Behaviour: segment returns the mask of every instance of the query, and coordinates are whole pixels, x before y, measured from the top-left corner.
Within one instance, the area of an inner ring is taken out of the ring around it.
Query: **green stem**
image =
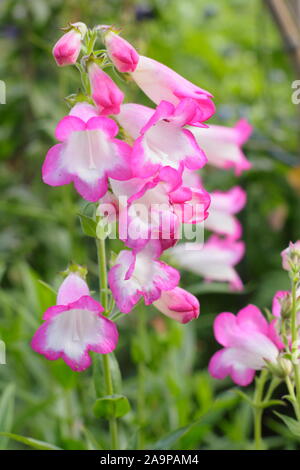
[[[297,330],[297,317],[296,298],[297,283],[293,278],[292,280],[292,290],[291,288],[292,296],[292,307],[291,318],[292,346],[294,346],[294,345],[297,340],[298,335]]]
[[[263,410],[260,408],[256,407],[254,411],[254,432],[255,446],[255,450],[261,450],[263,449],[261,432],[262,414]]]
[[[300,421],[300,410],[298,402],[295,394],[294,387],[289,377],[290,376],[286,376],[285,381],[290,395],[292,399],[292,402],[296,417],[297,417],[298,421]]]
[[[145,386],[144,388],[145,380],[145,365],[142,361],[138,365],[138,405],[137,403],[138,409],[138,420],[139,424],[138,441],[138,450],[144,450],[144,425],[145,419],[144,415],[145,407]]]
[[[263,408],[261,407],[263,396],[264,388],[268,375],[268,370],[262,370],[260,376],[257,380],[256,385],[253,402],[254,412],[254,441],[256,450],[261,450],[264,448],[262,438],[262,422]]]
[[[271,381],[267,392],[264,398],[265,403],[266,402],[269,401],[272,396],[274,391],[278,386],[281,382],[281,380],[276,377],[273,377]]]
[[[104,354],[102,355],[103,363],[103,367],[106,386],[106,390],[108,395],[113,395],[113,386],[110,368],[109,361],[109,356],[108,354]],[[115,417],[111,417],[109,421],[110,432],[111,440],[111,450],[115,450],[119,449],[118,427],[117,423],[117,419]]]
[[[105,240],[96,239],[97,251],[99,270],[99,283],[100,297],[100,301],[103,306],[105,310],[104,314],[108,314],[108,289],[107,274],[106,251],[105,244]]]
[[[139,426],[138,437],[138,441],[137,445],[138,450],[143,450],[144,446],[144,435],[145,413],[145,363],[144,358],[139,360],[138,367],[138,384],[137,407],[137,414]],[[138,334],[141,342],[144,343],[144,338],[146,333],[145,328],[145,320],[144,311],[142,308],[138,314]]]
[[[299,363],[298,354],[299,356],[298,345],[298,336],[297,313],[297,279],[293,278],[292,281],[292,287],[291,291],[292,295],[292,303],[291,322],[292,344],[292,360],[294,372],[294,376],[296,391],[296,395],[297,409],[300,410],[300,380]]]
[[[99,280],[100,300],[105,310],[104,314],[107,315],[108,313],[108,293],[107,270],[106,254],[105,239],[96,239],[97,251],[99,270]],[[104,376],[106,385],[106,391],[107,395],[113,395],[114,391],[110,367],[110,360],[108,354],[102,354]],[[111,450],[115,450],[119,448],[118,429],[117,421],[115,417],[111,417],[109,421],[110,434],[111,438]]]

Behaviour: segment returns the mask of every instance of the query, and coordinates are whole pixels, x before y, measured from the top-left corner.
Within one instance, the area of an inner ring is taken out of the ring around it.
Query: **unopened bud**
[[[300,270],[300,240],[298,240],[298,241],[294,243],[290,242],[289,247],[284,250],[283,250],[281,254],[282,258],[282,265],[285,270],[295,272],[299,272]]]
[[[68,30],[56,43],[53,48],[53,55],[58,66],[63,66],[75,64],[80,53],[81,47],[81,42],[87,30],[87,26],[83,23],[79,22],[77,23],[71,24]]]
[[[139,56],[137,52],[133,46],[127,41],[121,37],[112,30],[108,28],[103,34],[104,42],[106,46],[108,55],[111,60],[118,71],[123,73],[127,73],[134,72],[137,66],[139,60]]]
[[[99,240],[105,240],[110,234],[112,230],[111,229],[111,225],[108,223],[106,218],[102,218],[104,219],[100,219],[96,227],[96,235]]]
[[[293,368],[291,361],[282,357],[280,357],[278,361],[279,368],[280,368],[282,372],[282,376],[285,377],[289,376],[292,374]]]
[[[281,317],[282,319],[286,319],[290,317],[291,313],[291,309],[292,305],[291,297],[290,293],[287,293],[285,296],[280,299],[279,300],[279,301],[281,305]]]

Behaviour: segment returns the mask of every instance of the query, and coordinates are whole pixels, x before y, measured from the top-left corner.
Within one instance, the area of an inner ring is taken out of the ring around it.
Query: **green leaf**
[[[253,402],[251,398],[248,397],[245,393],[240,390],[236,389],[238,390],[234,390],[235,393],[248,403],[252,406],[253,406]]]
[[[115,355],[112,351],[109,356],[109,362],[113,385],[113,390],[118,394],[122,389],[122,378],[120,369],[118,361]]]
[[[287,404],[283,401],[281,400],[277,400],[273,399],[275,400],[269,400],[261,403],[258,407],[262,409],[263,409],[274,406],[284,406]],[[248,397],[245,393],[240,390],[236,389],[238,390],[234,390],[235,393],[246,401],[252,407],[256,406],[255,405],[252,399]]]
[[[42,287],[44,291],[49,293],[49,295],[52,295],[56,300],[57,293],[54,288],[44,281],[39,279],[38,282]]]
[[[299,438],[300,438],[300,422],[299,422],[294,419],[290,417],[274,411],[274,412],[285,424],[293,435]]]
[[[284,401],[280,400],[279,400],[273,399],[275,400],[271,400],[264,402],[261,404],[261,408],[266,408],[276,406],[286,406],[286,403]]]
[[[187,437],[194,431],[206,436],[210,428],[222,415],[236,404],[238,400],[238,396],[233,396],[230,390],[215,401],[208,412],[204,413],[199,419],[184,427],[179,428],[164,437],[152,445],[149,449],[158,450],[165,450],[172,449],[176,442],[183,437]],[[197,444],[198,446],[200,437],[198,435],[197,440]]]
[[[82,432],[85,436],[87,442],[88,450],[103,450],[103,449],[97,439],[90,430],[83,426],[82,428]]]
[[[96,229],[97,225],[96,221],[92,218],[81,213],[77,215],[80,217],[80,220],[83,233],[88,236],[95,238],[96,238]]]
[[[96,395],[97,398],[102,398],[105,396],[106,390],[104,374],[103,367],[103,363],[101,355],[97,354],[93,354],[93,378]],[[118,362],[114,354],[115,353],[109,353],[109,365],[111,373],[114,393],[118,394],[121,393],[122,387],[122,378]]]
[[[4,390],[0,402],[0,429],[7,431],[7,432],[11,430],[13,423],[14,410],[15,392],[15,384],[9,384]],[[8,439],[0,439],[0,449],[6,449],[7,447]]]
[[[130,404],[128,400],[125,396],[121,395],[110,395],[97,399],[93,407],[93,410],[96,417],[100,418],[110,419],[108,418],[114,417],[118,418],[123,416],[130,411]]]
[[[103,390],[105,390],[104,379],[103,366],[102,359],[101,355],[95,353],[93,354],[92,352],[93,360],[92,362],[93,366],[93,374],[92,372],[93,377],[93,381],[95,389],[96,397],[99,398],[103,396],[104,396]]]
[[[44,311],[49,307],[52,305],[55,305],[56,301],[57,293],[49,284],[39,279],[37,281],[37,287],[38,295],[40,302],[41,306],[41,310]]]
[[[182,427],[172,432],[155,443],[151,448],[151,449],[156,450],[164,450],[171,449],[174,444],[183,436],[190,430],[192,425]]]
[[[43,441],[37,440],[32,438],[19,435],[7,432],[0,432],[0,436],[4,436],[9,438],[10,439],[17,441],[34,448],[36,449],[43,450],[62,450],[62,449],[56,446]]]

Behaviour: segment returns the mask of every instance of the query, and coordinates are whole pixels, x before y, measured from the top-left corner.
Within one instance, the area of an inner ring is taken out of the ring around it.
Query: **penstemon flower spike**
[[[100,405],[102,400],[116,400],[109,353],[116,348],[118,336],[116,322],[119,316],[139,309],[141,301],[147,306],[151,304],[164,315],[183,325],[199,317],[200,305],[197,298],[179,286],[180,276],[178,270],[160,259],[169,248],[170,259],[185,269],[190,269],[206,279],[228,282],[233,290],[243,289],[242,281],[233,267],[244,254],[244,244],[239,240],[242,230],[234,215],[245,205],[246,195],[241,188],[235,187],[226,192],[215,191],[211,197],[204,188],[198,173],[208,162],[224,169],[234,165],[237,172],[249,168],[249,164],[239,148],[249,137],[252,128],[243,120],[232,129],[215,128],[210,132],[205,122],[215,113],[212,94],[190,82],[166,66],[150,58],[141,56],[114,26],[99,25],[89,30],[82,22],[71,25],[52,51],[59,66],[75,65],[80,74],[82,90],[65,98],[71,109],[58,123],[54,134],[58,143],[48,150],[42,170],[43,182],[54,187],[72,183],[80,196],[94,206],[94,217],[81,214],[83,232],[95,239],[97,250],[100,303],[91,297],[83,272],[72,268],[58,291],[57,305],[49,308],[44,316],[44,322],[33,337],[32,348],[51,360],[62,359],[75,371],[85,370],[91,363],[90,350],[102,354],[106,395],[95,405],[96,415],[109,420],[112,450],[120,447],[117,418],[121,416]],[[228,374],[241,385],[249,383],[257,369],[267,369],[269,373],[282,374],[281,349],[276,339],[275,325],[269,325],[253,305],[246,313],[239,313],[237,319],[230,313],[218,320],[216,328],[218,337],[225,349],[215,355],[210,364],[210,373],[219,378]],[[190,243],[177,244],[184,226],[200,224],[207,219],[207,228],[215,233],[196,254],[190,252]],[[127,77],[132,79],[154,103],[152,108],[135,103],[125,103]],[[118,254],[109,255],[107,241],[119,224],[118,238],[125,245]],[[141,405],[146,402],[143,396],[138,405],[141,430],[145,426]],[[110,75],[111,69],[122,78],[120,88]],[[217,150],[211,151],[211,139],[219,135]],[[140,390],[144,393],[145,370],[142,366]],[[259,355],[255,349],[257,337],[261,343]],[[145,326],[142,319],[139,328],[145,334]],[[239,334],[244,338],[243,345],[238,340]],[[223,333],[217,325],[221,322],[224,327]],[[142,431],[138,442],[143,446]],[[233,150],[231,160],[226,153]],[[209,212],[211,200],[212,207],[210,223]],[[222,146],[226,155],[222,160]]]

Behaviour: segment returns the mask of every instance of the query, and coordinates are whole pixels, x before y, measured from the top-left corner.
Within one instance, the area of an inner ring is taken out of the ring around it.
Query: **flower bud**
[[[283,319],[290,318],[291,314],[292,305],[291,294],[289,293],[288,292],[285,296],[278,300],[281,306],[281,318]]]
[[[95,63],[92,62],[88,64],[88,72],[91,85],[92,95],[93,100],[97,107],[99,112],[101,115],[118,114],[120,111],[120,106],[122,102],[124,97],[123,93],[109,76]]]
[[[294,271],[298,272],[300,269],[300,240],[294,243],[290,242],[289,246],[284,250],[281,252],[282,260],[282,268],[288,271]]]
[[[280,356],[277,361],[277,363],[266,360],[267,369],[268,368],[272,375],[282,380],[284,380],[284,379],[292,374],[293,368],[291,361]]]
[[[111,60],[118,71],[123,73],[127,73],[134,72],[138,64],[139,56],[137,52],[131,44],[117,34],[110,30],[104,34],[104,42],[106,46],[108,55]]]
[[[156,301],[153,304],[160,312],[169,317],[183,324],[187,323],[196,318],[198,318],[200,311],[200,307],[199,302],[196,297],[191,294],[180,287],[177,287],[169,291],[163,291],[161,297]]]
[[[291,361],[282,357],[280,357],[278,361],[280,369],[281,369],[282,373],[282,374],[284,378],[291,375],[293,370],[293,367]]]
[[[71,29],[60,38],[57,42],[53,48],[53,55],[58,66],[62,66],[71,65],[76,63],[78,57],[81,49],[81,42],[87,30],[86,24],[79,22],[71,25]]]

